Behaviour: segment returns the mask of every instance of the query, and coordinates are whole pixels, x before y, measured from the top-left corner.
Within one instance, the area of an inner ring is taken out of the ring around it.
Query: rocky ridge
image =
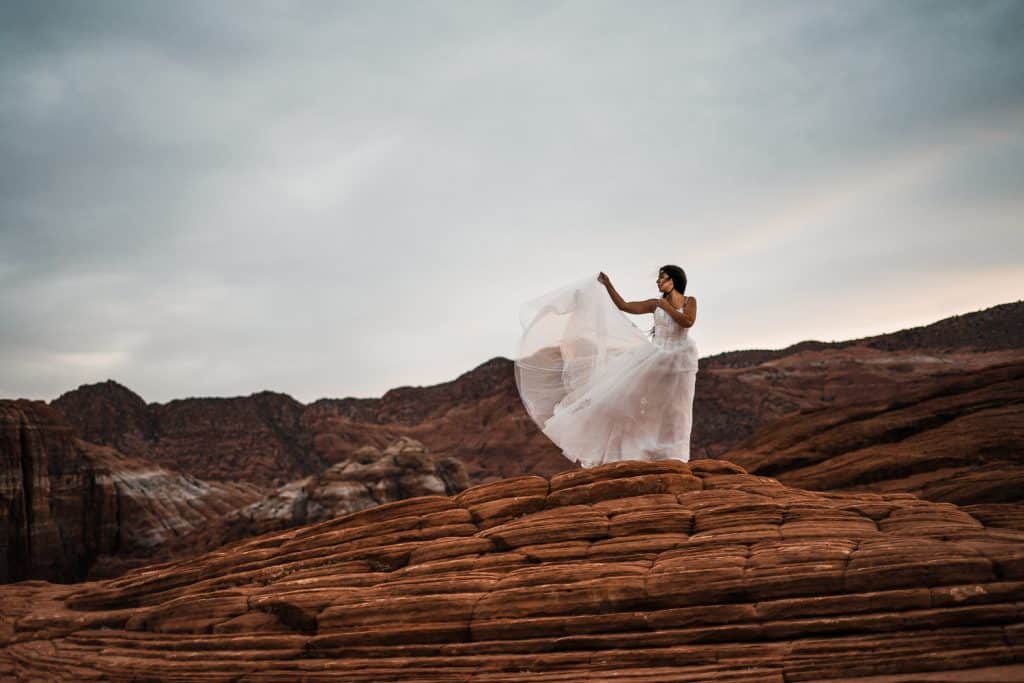
[[[794,487],[817,490],[842,491],[910,492],[928,500],[955,503],[992,526],[1024,527],[1024,359],[941,378],[923,387],[908,387],[897,396],[791,415],[757,431],[743,444],[722,456],[756,474],[777,477],[781,482]]]
[[[160,465],[204,479],[220,481],[247,481],[258,486],[271,487],[317,472],[330,464],[319,458],[312,446],[312,435],[301,426],[305,406],[286,394],[264,391],[246,397],[177,399],[164,404],[146,403],[134,392],[112,380],[81,386],[58,397],[49,404],[65,415],[79,436],[89,442],[112,447],[129,456],[144,458]]]
[[[891,332],[848,340],[827,342],[808,340],[778,350],[754,349],[722,352],[702,359],[708,367],[747,367],[808,351],[840,350],[855,346],[891,352],[931,349],[942,352],[965,350],[977,352],[995,352],[1021,349],[1024,344],[1024,299],[964,314],[957,314],[933,323]]]
[[[515,384],[512,361],[498,356],[446,383],[424,387],[398,387],[377,398],[324,398],[305,406],[285,394],[262,392],[246,397],[181,399],[162,404],[146,402],[114,381],[82,386],[51,403],[67,415],[81,437],[207,480],[234,481],[240,478],[259,486],[274,487],[314,474],[349,457],[364,445],[383,448],[404,435],[422,442],[434,455],[460,458],[474,484],[530,473],[549,476],[573,467],[525,414]],[[926,388],[945,379],[975,374],[987,367],[1024,360],[1024,302],[1015,302],[941,320],[926,326],[842,342],[802,342],[780,350],[735,351],[699,359],[691,450],[692,459],[722,457],[764,426],[796,413],[882,400],[896,400],[901,393]]]

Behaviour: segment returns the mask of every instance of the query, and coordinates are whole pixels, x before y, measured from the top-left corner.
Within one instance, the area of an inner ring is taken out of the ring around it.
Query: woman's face
[[[657,284],[660,291],[664,293],[671,291],[673,287],[673,283],[671,279],[668,275],[663,272],[660,272],[658,277]]]

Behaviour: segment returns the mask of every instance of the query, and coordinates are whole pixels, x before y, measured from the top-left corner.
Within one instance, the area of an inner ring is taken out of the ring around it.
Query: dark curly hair
[[[685,290],[687,285],[687,278],[684,270],[680,267],[676,265],[664,265],[659,270],[659,277],[663,273],[671,278],[673,282],[674,288],[680,292],[680,294],[685,294]],[[655,333],[655,326],[652,326],[649,333],[653,339]],[[670,292],[666,292],[662,294],[662,298],[668,298]]]
[[[684,295],[687,284],[687,277],[683,269],[676,265],[664,265],[659,270],[659,276],[662,272],[667,275],[673,280],[674,288]],[[662,296],[667,299],[669,293],[665,292]]]

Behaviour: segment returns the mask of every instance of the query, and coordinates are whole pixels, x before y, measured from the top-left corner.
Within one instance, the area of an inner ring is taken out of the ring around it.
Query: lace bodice
[[[686,344],[689,336],[689,328],[681,326],[671,317],[669,313],[659,306],[654,312],[654,332],[653,343],[658,346],[667,348]],[[684,306],[675,310],[683,311],[686,299],[684,296]]]

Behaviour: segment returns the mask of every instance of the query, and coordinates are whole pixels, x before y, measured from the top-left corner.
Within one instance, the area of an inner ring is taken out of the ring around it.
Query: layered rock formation
[[[316,521],[403,498],[431,494],[455,494],[470,485],[462,462],[452,458],[434,458],[421,443],[402,437],[382,450],[367,445],[321,473],[290,483],[271,492],[246,482],[210,482],[77,438],[62,414],[40,401],[0,401],[0,559],[0,583],[35,578],[66,582],[115,576],[129,568],[191,554],[258,533]],[[97,413],[108,418],[121,414],[101,401]]]
[[[140,459],[130,458],[112,449],[76,440],[76,444],[90,464],[89,485],[85,492],[86,515],[97,523],[95,554],[90,560],[87,571],[88,579],[119,575],[129,568],[151,564],[155,557],[171,557],[165,553],[170,548],[177,548],[177,556],[192,554],[196,536],[221,523],[222,519],[239,509],[263,498],[265,490],[245,482],[208,482],[186,474],[178,473]]]
[[[66,392],[49,404],[65,416],[79,438],[91,443],[108,446],[128,456],[145,456],[152,442],[157,439],[157,420],[152,408],[136,393],[112,380],[90,385],[83,385],[72,391]]]
[[[110,571],[119,571],[129,557],[135,556],[141,564],[156,546],[205,526],[211,520],[262,497],[263,491],[247,483],[210,483],[78,439],[62,414],[40,401],[0,401],[0,583],[38,577],[61,582],[81,580],[94,570],[97,559],[105,555],[118,555]]]
[[[83,438],[210,480],[233,481],[240,479],[262,486],[278,486],[316,473],[353,455],[362,446],[384,447],[403,435],[419,440],[434,454],[461,459],[474,483],[533,473],[548,477],[572,466],[526,415],[516,390],[512,361],[496,357],[449,382],[427,387],[398,387],[377,398],[322,399],[306,406],[283,394],[264,392],[247,397],[181,399],[165,404],[146,404],[136,395],[114,382],[82,386],[52,402],[67,415]],[[697,381],[691,449],[692,459],[723,456],[762,427],[793,413],[897,398],[903,391],[925,389],[941,379],[972,375],[987,367],[1024,359],[1024,303],[1017,302],[948,318],[926,326],[854,340],[829,343],[809,341],[778,350],[735,351],[701,358]]]
[[[463,462],[472,481],[479,482],[532,473],[549,476],[573,467],[557,447],[538,430],[523,408],[515,382],[512,361],[499,357],[490,360],[450,382],[427,387],[402,387],[388,391],[381,399],[321,399],[308,406],[305,421],[315,437],[322,458],[332,461],[358,441],[354,435],[381,430],[392,436],[405,435],[424,443],[432,453],[459,458]]]
[[[693,462],[621,463],[551,477],[525,476],[471,488],[453,497],[432,495],[391,503],[314,525],[249,539],[196,558],[132,572],[118,579],[69,587],[33,582],[0,588],[0,674],[33,680],[411,681],[496,683],[504,681],[833,681],[1004,681],[1024,679],[1024,532],[990,528],[953,504],[928,502],[906,493],[814,492],[794,489],[721,460]]]
[[[70,581],[89,576],[112,576],[151,557],[167,559],[235,539],[355,509],[374,499],[363,486],[352,489],[364,502],[322,502],[320,492],[338,487],[320,477],[404,438],[417,438],[437,457],[458,459],[475,483],[536,472],[548,477],[573,467],[527,418],[516,391],[511,361],[497,357],[450,382],[429,387],[399,387],[376,399],[324,399],[306,406],[285,395],[266,391],[248,397],[187,399],[152,405],[116,382],[86,385],[62,396],[51,404],[70,417],[75,435],[55,413],[38,418],[57,429],[8,431],[5,452],[5,579],[40,577]],[[1024,529],[1024,511],[1020,497],[1020,383],[999,380],[1006,368],[1024,364],[1019,332],[1024,323],[1021,304],[1009,304],[910,330],[834,344],[804,342],[784,350],[733,352],[700,360],[692,456],[717,455],[803,488],[915,492],[928,499],[960,503],[989,525]],[[244,513],[232,514],[234,508],[263,498],[259,489],[274,484],[279,490]],[[105,449],[86,443],[89,438],[112,447]]]
[[[522,409],[509,360],[497,357],[447,383],[426,387],[398,387],[375,399],[322,399],[306,406],[288,396],[267,391],[245,397],[179,399],[166,404],[146,403],[137,395],[113,380],[79,387],[56,398],[51,405],[66,414],[82,438],[209,480],[230,481],[241,479],[260,486],[279,486],[317,473],[351,457],[364,447],[384,448],[403,436],[424,442],[432,453],[461,459],[473,482],[533,472],[549,475],[572,467],[557,448],[541,433]]]
[[[293,482],[269,492],[246,482],[210,482],[77,438],[61,413],[39,401],[0,401],[0,525],[0,582],[37,578],[66,582],[115,576],[130,568],[193,554],[216,547],[228,541],[326,519],[404,498],[433,494],[454,495],[470,485],[462,462],[453,458],[434,458],[421,443],[403,436],[382,450],[368,445],[320,473]]]
[[[434,458],[423,444],[407,437],[402,437],[383,450],[370,446],[363,447],[351,456],[320,473],[288,484],[249,505],[233,510],[177,543],[170,544],[161,551],[160,558],[167,559],[187,554],[189,550],[212,549],[231,541],[259,534],[325,520],[390,502],[426,495],[453,495],[469,487],[469,480],[461,461],[453,458]]]
[[[75,445],[71,428],[59,413],[40,402],[21,400],[14,401],[0,400],[0,561],[0,582],[36,577],[64,581],[83,578],[90,557],[95,556],[101,524],[93,517],[87,517],[86,493],[89,489],[89,465],[83,454]]]
[[[709,456],[724,458],[726,453],[751,438],[757,430],[792,414],[882,401],[897,401],[905,392],[928,391],[938,383],[960,377],[969,377],[989,367],[1024,361],[1024,349],[984,352],[961,350],[944,351],[929,349],[887,351],[864,346],[847,346],[841,349],[805,350],[752,365],[720,366],[701,360],[694,410],[695,427],[702,425],[701,446]]]
[[[223,481],[245,481],[261,486],[276,486],[319,471],[330,464],[317,458],[312,446],[312,435],[302,427],[303,405],[286,394],[264,391],[247,397],[178,399],[165,404],[145,403],[138,395],[114,381],[82,386],[55,399],[50,404],[66,415],[80,436],[89,442],[110,446],[130,456],[141,457],[164,466],[204,479]]]
[[[757,431],[745,444],[726,453],[724,457],[756,474],[770,475],[793,487],[820,490],[911,492],[929,500],[956,503],[992,526],[1024,527],[1024,357],[1016,361],[937,379],[922,387],[906,387],[898,396],[793,415]]]

